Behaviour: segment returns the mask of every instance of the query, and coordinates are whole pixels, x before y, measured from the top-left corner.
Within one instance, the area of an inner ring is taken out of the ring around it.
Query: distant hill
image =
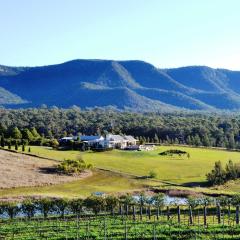
[[[35,67],[11,67],[0,65],[0,105],[7,107],[37,107],[43,104],[50,106],[67,107],[74,105],[84,108],[98,106],[114,106],[120,109],[127,109],[137,111],[167,111],[180,109],[203,110],[235,110],[240,109],[240,71],[233,71],[222,69],[214,69],[203,66],[194,66],[170,69],[159,69],[150,64],[143,61],[123,61],[101,60],[74,60],[65,63],[47,66]]]

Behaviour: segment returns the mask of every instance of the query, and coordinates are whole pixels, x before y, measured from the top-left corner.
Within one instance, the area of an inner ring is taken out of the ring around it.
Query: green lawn
[[[61,151],[53,150],[41,147],[31,147],[33,153],[42,156],[56,159],[75,158],[80,154],[81,154],[84,160],[94,165],[95,167],[108,169],[141,176],[145,176],[149,174],[149,171],[154,170],[157,174],[157,179],[174,183],[188,184],[192,182],[201,182],[206,180],[205,175],[213,168],[215,161],[221,160],[224,165],[230,158],[235,162],[240,162],[240,152],[235,152],[219,150],[186,147],[166,146],[162,146],[153,151],[146,151],[136,152],[117,150],[106,152],[87,152],[81,153],[77,151]],[[169,156],[160,156],[159,153],[170,149],[174,149],[185,150],[190,154],[190,158],[188,160],[187,156],[182,157],[176,156],[171,157]]]
[[[68,197],[87,196],[94,192],[100,191],[108,193],[115,193],[139,190],[145,190],[152,187],[171,189],[190,189],[197,192],[218,193],[225,193],[232,194],[235,192],[240,192],[239,181],[227,183],[226,185],[211,189],[200,187],[188,188],[189,184],[193,182],[200,185],[206,180],[205,176],[213,167],[215,161],[221,160],[224,165],[230,158],[235,162],[240,162],[240,153],[228,151],[209,149],[171,146],[162,146],[153,151],[145,152],[136,152],[117,150],[106,152],[86,152],[82,153],[78,151],[58,151],[43,147],[31,146],[31,153],[39,156],[46,157],[58,160],[62,160],[68,158],[77,158],[80,154],[86,162],[92,163],[95,167],[112,170],[123,173],[123,175],[105,171],[95,170],[93,176],[80,180],[64,184],[41,187],[32,187],[0,190],[0,196],[5,197],[28,195],[43,195]],[[172,157],[168,156],[160,156],[159,153],[170,149],[177,149],[186,151],[190,154],[190,158],[176,156]],[[126,173],[140,176],[144,176],[148,175],[151,169],[157,172],[157,181],[153,181],[145,179],[139,179],[126,175]]]

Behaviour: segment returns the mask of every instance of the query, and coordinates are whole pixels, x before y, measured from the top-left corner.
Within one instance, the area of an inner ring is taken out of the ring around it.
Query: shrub
[[[157,177],[157,173],[153,170],[152,169],[149,173],[149,178],[156,178]]]
[[[74,160],[70,159],[67,159],[65,160],[59,164],[57,168],[59,172],[67,174],[75,174],[80,173],[87,169],[91,169],[93,165],[85,163],[86,162],[82,159],[78,159]]]
[[[189,154],[185,151],[175,149],[171,149],[160,153],[158,154],[164,156],[170,155],[170,156],[175,154],[176,155],[182,155]]]
[[[59,142],[55,139],[53,139],[52,141],[51,139],[50,145],[51,147],[56,148],[59,146]]]

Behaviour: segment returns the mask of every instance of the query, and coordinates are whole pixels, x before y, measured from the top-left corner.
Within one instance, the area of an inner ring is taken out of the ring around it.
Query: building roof
[[[125,137],[124,135],[124,139],[131,142],[132,141],[137,141],[134,137],[130,135],[126,135]]]
[[[96,142],[100,141],[103,141],[104,139],[104,137],[103,136],[87,135],[83,135],[79,136],[69,137],[64,137],[59,140],[64,141],[77,140],[78,138],[82,141],[87,141],[85,142],[92,141]],[[110,134],[109,133],[106,137],[107,140],[117,142],[130,142],[137,141],[134,137],[129,135],[125,136]]]
[[[91,135],[89,136],[85,135],[81,135],[80,138],[81,141],[101,141],[105,139],[101,136],[97,136]]]
[[[61,138],[60,140],[63,141],[77,140],[79,137],[79,140],[84,141],[101,141],[105,139],[101,136],[96,136],[92,135],[88,136],[86,135],[82,135],[82,136],[66,137]]]
[[[73,140],[73,137],[64,137],[59,140],[64,140],[62,141],[66,140],[64,141]]]
[[[106,138],[107,139],[111,141],[117,141],[115,142],[124,141],[124,138],[120,135],[108,134]]]

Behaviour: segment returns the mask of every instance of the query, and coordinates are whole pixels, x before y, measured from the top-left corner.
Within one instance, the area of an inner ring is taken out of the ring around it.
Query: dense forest
[[[118,111],[111,108],[99,108],[83,110],[77,107],[73,107],[68,109],[60,109],[56,107],[48,108],[44,107],[38,108],[20,109],[16,110],[0,108],[0,135],[6,138],[13,138],[16,131],[16,126],[20,130],[23,135],[26,135],[27,129],[31,129],[35,128],[38,134],[42,137],[51,139],[58,138],[69,135],[84,134],[106,134],[110,132],[117,134],[127,134],[132,135],[144,142],[185,144],[199,146],[208,146],[225,147],[231,149],[240,148],[240,115],[236,114],[180,113],[138,113]]]

